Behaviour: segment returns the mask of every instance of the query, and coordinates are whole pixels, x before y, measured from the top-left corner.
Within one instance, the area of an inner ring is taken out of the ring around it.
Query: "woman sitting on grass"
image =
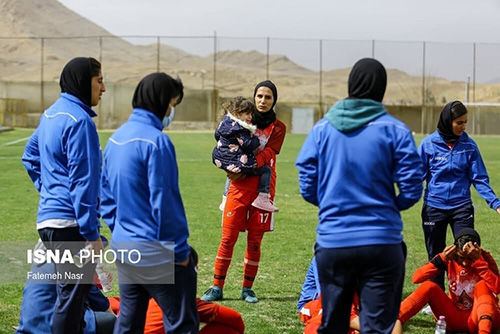
[[[437,320],[441,316],[445,316],[448,331],[463,331],[482,334],[493,333],[500,328],[500,310],[497,296],[500,291],[500,279],[497,265],[491,255],[480,247],[481,242],[479,234],[472,228],[464,228],[457,233],[454,244],[446,247],[443,252],[437,255],[429,262],[415,271],[412,279],[413,283],[423,283],[402,302],[398,319],[403,324],[416,314],[427,302]],[[447,271],[449,286],[449,295],[448,297],[438,284],[430,280],[443,271]]]

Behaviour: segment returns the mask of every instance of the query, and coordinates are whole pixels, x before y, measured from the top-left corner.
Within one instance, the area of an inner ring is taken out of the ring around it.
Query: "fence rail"
[[[490,43],[461,43],[367,40],[294,39],[288,38],[260,37],[243,38],[218,35],[214,33],[206,36],[150,36],[136,35],[70,36],[0,37],[0,81],[14,84],[4,86],[14,87],[16,82],[28,82],[37,83],[38,88],[29,89],[28,112],[40,111],[53,102],[53,93],[49,84],[57,81],[62,68],[69,59],[76,56],[92,56],[102,62],[105,82],[136,84],[145,74],[155,71],[162,71],[181,77],[187,89],[212,90],[209,109],[216,110],[218,97],[229,97],[237,95],[250,96],[254,84],[264,79],[271,79],[278,85],[280,102],[316,104],[320,114],[324,112],[325,107],[346,96],[349,69],[359,58],[374,57],[380,60],[388,71],[388,88],[383,102],[390,105],[420,105],[423,110],[428,106],[441,105],[450,100],[458,99],[468,103],[482,103],[491,104],[500,102],[500,44]],[[25,98],[26,92],[0,90],[0,97]],[[38,96],[34,103],[34,90]],[[117,93],[110,90],[105,95]]]

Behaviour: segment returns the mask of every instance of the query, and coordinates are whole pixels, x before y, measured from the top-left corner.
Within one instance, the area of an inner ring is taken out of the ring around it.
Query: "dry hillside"
[[[61,68],[68,59],[77,56],[91,56],[102,59],[104,75],[107,81],[135,83],[146,74],[157,69],[157,44],[143,45],[135,45],[114,36],[105,30],[70,10],[55,0],[0,0],[0,38],[0,72],[0,81],[39,81],[42,75],[44,81],[57,81]],[[222,96],[249,95],[254,84],[266,77],[266,56],[256,51],[244,52],[236,50],[217,52],[216,86]],[[284,55],[269,55],[269,76],[279,87],[281,101],[319,101],[319,73],[309,70],[294,63]],[[213,55],[203,57],[191,54],[170,46],[162,44],[160,48],[160,69],[168,73],[180,76],[188,88],[213,88]],[[386,97],[386,102],[405,103],[420,103],[422,99],[421,77],[411,76],[396,69],[388,69],[388,87]],[[464,98],[464,83],[434,78],[427,78],[429,100],[440,104],[444,100]],[[328,103],[344,97],[346,93],[346,83],[349,69],[339,69],[323,73],[322,95],[324,101]],[[476,101],[500,102],[500,85],[484,84],[476,86]],[[42,55],[41,40],[39,36],[53,37],[43,40],[43,74],[40,67]],[[92,36],[85,38],[74,38],[78,36]],[[11,37],[26,37],[21,39]],[[95,36],[102,36],[101,40]]]

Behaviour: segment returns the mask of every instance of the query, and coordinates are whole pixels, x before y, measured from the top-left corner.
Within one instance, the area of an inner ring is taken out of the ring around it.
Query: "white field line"
[[[26,141],[32,136],[28,136],[30,137],[27,137],[19,139],[9,142],[5,143],[0,145],[0,147],[4,146],[8,146],[12,145],[25,141]]]

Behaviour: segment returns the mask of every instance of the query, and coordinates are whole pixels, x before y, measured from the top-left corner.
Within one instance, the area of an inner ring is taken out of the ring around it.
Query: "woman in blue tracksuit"
[[[59,99],[44,112],[40,118],[40,123],[28,142],[22,157],[22,161],[40,196],[37,218],[37,229],[40,237],[48,249],[69,249],[76,253],[88,243],[92,244],[95,254],[104,247],[99,234],[98,206],[101,154],[96,126],[91,118],[97,116],[91,108],[98,105],[101,96],[105,89],[100,63],[92,58],[77,57],[68,62],[62,71],[60,79],[61,94]],[[57,280],[57,298],[52,326],[52,333],[83,333],[84,300],[90,289],[95,265],[89,264],[80,269],[70,263],[64,264],[56,264],[56,271],[63,276],[67,273],[82,274],[78,280]]]
[[[104,161],[101,183],[101,215],[112,231],[111,249],[120,250],[138,250],[141,255],[140,262],[137,256],[116,262],[118,273],[121,302],[120,313],[113,333],[143,333],[147,308],[150,297],[154,298],[163,311],[165,331],[171,333],[197,333],[199,324],[196,302],[196,274],[194,265],[190,259],[190,247],[187,241],[189,234],[186,217],[178,183],[178,171],[175,149],[169,137],[161,132],[172,120],[174,113],[174,106],[181,102],[183,95],[183,87],[180,79],[176,80],[164,73],[154,73],[146,76],[139,82],[133,97],[133,111],[127,122],[120,127],[110,138],[104,152]]]
[[[464,227],[474,228],[474,210],[471,199],[470,186],[474,185],[480,196],[484,198],[489,206],[500,214],[500,201],[490,186],[487,172],[477,145],[465,132],[467,121],[467,108],[459,101],[454,101],[447,104],[441,112],[436,131],[423,139],[419,148],[419,153],[424,165],[426,186],[422,211],[422,222],[427,252],[430,260],[436,255],[443,251],[446,245],[446,235],[448,223],[451,227],[454,235]],[[444,290],[444,272],[434,279]]]
[[[349,328],[349,318],[354,292],[359,293],[361,306],[360,319],[361,332],[390,333],[398,315],[404,274],[405,252],[402,233],[403,224],[399,211],[407,209],[418,201],[422,193],[422,166],[411,132],[404,124],[388,114],[382,104],[386,86],[386,70],[376,59],[365,58],[357,62],[351,71],[348,84],[349,98],[337,102],[324,117],[312,128],[295,162],[299,172],[300,191],[305,200],[319,207],[319,218],[315,253],[322,296],[323,322],[317,333],[346,333]],[[400,190],[396,196],[395,183]]]

